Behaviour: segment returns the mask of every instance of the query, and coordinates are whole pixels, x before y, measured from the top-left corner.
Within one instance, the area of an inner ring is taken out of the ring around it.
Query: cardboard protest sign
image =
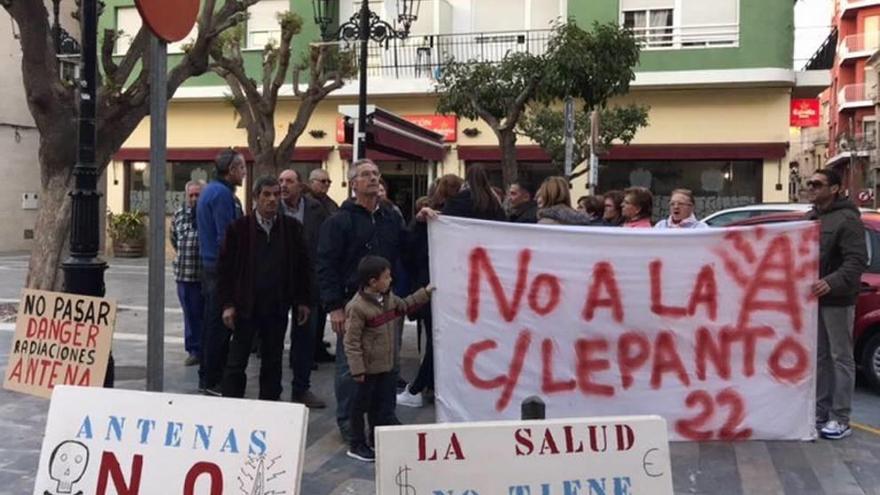
[[[667,420],[671,438],[680,440],[805,439],[814,437],[814,413],[817,301],[810,294],[810,284],[818,279],[818,224],[803,222],[734,229],[708,229],[681,231],[517,225],[442,217],[430,224],[431,278],[438,288],[433,304],[438,419],[442,421],[480,421],[518,418],[520,401],[533,394],[546,400],[548,418],[657,413]]]
[[[233,493],[247,495],[285,494],[294,495],[299,493],[309,411],[301,404],[104,389],[61,386],[55,389],[50,407],[33,495],[88,494],[188,495],[201,494],[219,495]]]
[[[671,495],[673,490],[666,424],[662,418],[655,416],[594,418],[544,421],[521,421],[382,427],[376,433],[377,458],[376,477],[377,495],[451,494],[456,495],[560,495],[581,493],[617,495],[634,494]]]
[[[116,302],[106,299],[70,294],[25,289],[19,306],[14,337],[5,374],[4,388],[47,398],[51,396],[53,387],[58,385],[103,386],[111,346],[116,314]]]

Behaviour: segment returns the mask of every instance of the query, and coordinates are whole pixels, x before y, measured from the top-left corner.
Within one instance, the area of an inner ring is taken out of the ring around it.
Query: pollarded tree
[[[23,84],[28,106],[40,135],[38,156],[41,180],[41,201],[34,232],[35,236],[26,285],[33,288],[56,289],[61,285],[60,264],[69,235],[71,212],[72,173],[77,155],[77,118],[78,112],[76,88],[61,78],[57,56],[59,51],[53,42],[50,16],[42,0],[0,0],[0,4],[19,27],[22,58]],[[150,77],[149,32],[142,26],[125,54],[118,58],[112,55],[118,32],[106,29],[102,39],[101,68],[97,98],[97,138],[96,161],[100,173],[104,171],[112,156],[121,146],[149,112]],[[170,99],[185,80],[208,71],[210,47],[223,32],[239,24],[245,17],[246,9],[259,0],[224,1],[219,8],[216,0],[203,0],[198,21],[198,36],[176,64],[168,72],[167,94]]]
[[[240,116],[248,134],[248,146],[253,156],[256,175],[275,175],[288,166],[293,149],[317,106],[326,96],[344,85],[343,78],[353,72],[350,58],[328,45],[311,46],[304,61],[293,67],[293,91],[299,102],[296,118],[288,124],[286,133],[276,147],[275,116],[279,92],[285,82],[291,62],[291,49],[293,37],[300,33],[303,21],[297,13],[283,12],[278,15],[281,31],[281,38],[278,44],[270,43],[265,46],[262,53],[262,75],[260,83],[247,75],[241,49],[244,30],[240,28],[232,29],[222,35],[211,51],[212,60],[211,69],[225,80],[232,93],[231,101],[236,111]],[[308,84],[305,90],[300,88],[301,73],[308,71]]]

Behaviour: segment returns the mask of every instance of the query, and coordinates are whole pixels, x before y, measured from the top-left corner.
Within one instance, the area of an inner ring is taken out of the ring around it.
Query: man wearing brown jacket
[[[371,428],[383,425],[385,421],[380,412],[396,401],[396,375],[391,372],[395,365],[395,341],[398,320],[428,302],[432,287],[428,286],[403,299],[396,296],[390,291],[392,279],[390,262],[384,258],[376,256],[366,256],[360,262],[357,270],[360,290],[345,307],[346,318],[343,342],[352,378],[358,386],[351,404],[350,414],[351,440],[347,456],[371,463],[374,459],[374,453],[366,444],[364,413],[368,415]]]
[[[255,181],[253,194],[256,199],[256,209],[252,213],[233,222],[227,230],[218,263],[218,299],[223,310],[222,319],[226,327],[233,332],[223,382],[223,396],[244,397],[247,379],[245,373],[254,337],[259,336],[261,359],[259,398],[265,400],[279,400],[281,393],[283,343],[287,324],[288,309],[293,308],[299,325],[303,325],[309,317],[309,305],[312,299],[312,269],[302,227],[295,219],[279,214],[280,187],[276,178],[263,176]]]

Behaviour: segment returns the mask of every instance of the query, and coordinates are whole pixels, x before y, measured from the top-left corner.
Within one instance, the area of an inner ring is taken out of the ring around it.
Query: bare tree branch
[[[113,83],[118,86],[123,86],[130,76],[138,61],[142,59],[147,52],[147,48],[150,37],[149,29],[143,25],[134,38],[130,47],[118,65],[118,71],[113,79]]]

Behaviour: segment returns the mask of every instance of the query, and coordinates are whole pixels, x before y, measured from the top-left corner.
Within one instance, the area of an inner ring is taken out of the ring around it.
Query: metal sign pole
[[[150,154],[150,204],[148,318],[147,353],[147,391],[162,391],[164,387],[164,332],[165,258],[165,214],[166,182],[165,177],[167,124],[166,120],[167,108],[167,43],[154,35],[151,38],[150,77],[151,81],[150,122],[151,149]]]
[[[565,177],[570,177],[573,169],[573,153],[574,129],[575,125],[574,118],[574,109],[573,98],[569,96],[564,99],[564,131],[565,147],[564,170]]]
[[[598,143],[600,120],[598,111],[594,109],[591,114],[591,135],[590,152],[589,175],[589,190],[591,195],[596,195],[597,193],[599,170],[599,162],[596,150]]]

